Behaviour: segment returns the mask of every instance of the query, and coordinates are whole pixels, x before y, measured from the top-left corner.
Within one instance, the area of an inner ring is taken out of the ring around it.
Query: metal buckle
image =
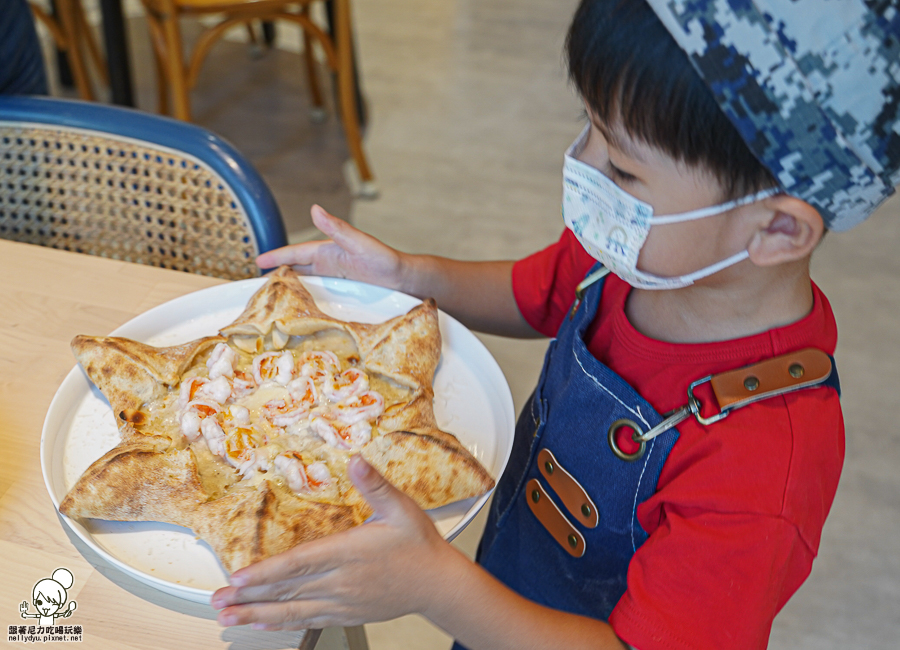
[[[702,403],[694,394],[694,389],[698,386],[711,380],[712,375],[691,383],[688,389],[688,404],[664,414],[662,422],[643,433],[641,428],[635,421],[625,418],[620,418],[611,424],[608,431],[608,443],[615,456],[627,462],[633,462],[640,459],[646,451],[647,443],[691,416],[705,426],[723,419],[730,414],[730,408],[708,417],[701,416]],[[640,445],[639,449],[631,454],[624,452],[619,446],[615,436],[618,430],[625,427],[633,429],[632,440]]]
[[[705,417],[701,415],[702,404],[694,394],[694,389],[701,384],[709,382],[714,377],[711,375],[691,383],[688,389],[688,395],[689,405],[696,420],[703,425],[708,425],[723,419],[730,414],[731,409],[725,409],[709,417]]]
[[[640,426],[632,420],[625,418],[620,418],[611,424],[608,430],[608,443],[615,456],[627,462],[633,462],[641,458],[645,454],[647,441],[642,439],[644,435]],[[632,439],[640,445],[638,450],[631,454],[626,453],[619,447],[616,438],[616,434],[618,430],[627,426],[633,430]]]

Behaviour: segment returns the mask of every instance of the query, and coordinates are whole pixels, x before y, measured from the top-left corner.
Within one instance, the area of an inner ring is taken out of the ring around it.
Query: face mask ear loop
[[[749,258],[749,251],[745,249],[717,263],[693,273],[683,277],[692,283],[696,280],[712,275],[745,259]]]
[[[698,219],[714,215],[764,199],[777,194],[781,191],[779,188],[771,188],[748,196],[726,203],[688,212],[669,215],[657,216],[652,217],[650,221],[650,225],[664,225]]]
[[[688,287],[699,279],[712,275],[749,257],[749,251],[743,250],[719,262],[689,274],[672,278],[662,277],[636,270],[635,276],[644,282],[639,288],[650,290],[658,290]],[[677,286],[672,286],[672,281],[677,281]]]
[[[577,156],[582,152],[586,144],[591,125],[587,123],[579,135],[576,139],[565,152],[565,156],[572,158],[573,160],[577,160]]]

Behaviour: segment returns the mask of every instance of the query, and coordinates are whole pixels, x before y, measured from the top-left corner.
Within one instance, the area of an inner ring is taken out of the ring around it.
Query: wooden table
[[[0,453],[0,633],[0,646],[7,642],[8,627],[37,624],[37,619],[21,619],[18,606],[25,600],[33,613],[32,590],[37,581],[49,577],[59,566],[70,570],[75,580],[67,595],[78,604],[71,617],[57,619],[57,625],[82,626],[83,641],[77,647],[93,650],[141,648],[202,650],[208,648],[258,649],[297,648],[303,638],[302,632],[260,632],[246,628],[219,628],[212,608],[158,592],[118,570],[82,543],[61,521],[43,482],[40,460],[40,438],[45,414],[60,383],[75,364],[68,342],[77,334],[106,334],[147,309],[184,294],[224,282],[216,279],[0,240]],[[34,644],[10,643],[10,647],[34,647]]]

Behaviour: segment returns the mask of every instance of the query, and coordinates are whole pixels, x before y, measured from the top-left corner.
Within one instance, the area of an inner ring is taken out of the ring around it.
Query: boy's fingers
[[[322,233],[327,235],[332,238],[336,235],[340,237],[342,229],[342,225],[348,225],[346,222],[332,215],[319,205],[313,205],[310,212],[313,223]]]
[[[286,602],[292,600],[306,600],[329,596],[328,585],[330,578],[330,574],[319,574],[308,577],[290,577],[282,581],[241,587],[239,588],[231,586],[221,588],[214,593],[211,599],[211,604],[214,608],[219,609],[235,605],[266,602]]]
[[[291,601],[282,603],[258,603],[251,605],[240,605],[226,608],[218,614],[217,619],[220,625],[225,626],[243,625],[252,623],[274,625],[292,629],[302,629],[311,626],[313,606],[302,601]]]
[[[342,566],[346,561],[344,556],[353,550],[345,551],[346,544],[359,530],[355,528],[304,543],[280,554],[265,559],[234,572],[229,579],[230,585],[236,587],[277,583],[291,578],[312,576],[326,573]]]
[[[403,508],[404,502],[410,498],[391,484],[375,469],[365,461],[361,455],[357,454],[351,458],[348,464],[348,474],[354,484],[378,516],[383,517]]]
[[[367,252],[366,244],[377,241],[376,239],[352,226],[347,222],[332,215],[318,205],[314,205],[311,210],[311,214],[314,225],[341,248],[352,254],[363,254]]]
[[[303,266],[312,264],[319,246],[329,242],[319,241],[307,242],[302,244],[292,245],[271,250],[261,254],[256,259],[256,264],[261,268],[271,268],[283,265],[285,264]]]

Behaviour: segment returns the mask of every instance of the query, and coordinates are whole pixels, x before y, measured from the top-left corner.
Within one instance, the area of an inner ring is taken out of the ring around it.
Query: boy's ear
[[[824,234],[824,223],[820,214],[814,207],[802,200],[788,195],[778,195],[767,199],[762,202],[763,213],[760,219],[758,228],[748,248],[751,261],[758,266],[772,266],[801,259],[810,256]]]

